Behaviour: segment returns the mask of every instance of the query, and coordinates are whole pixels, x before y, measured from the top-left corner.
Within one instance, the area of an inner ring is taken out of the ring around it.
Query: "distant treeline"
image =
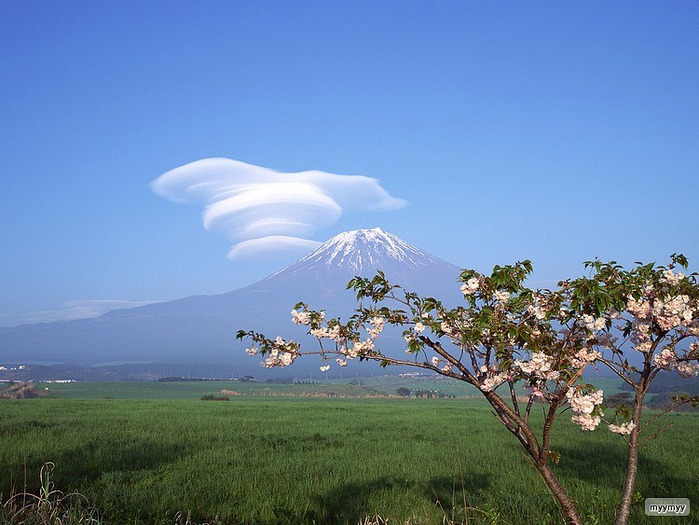
[[[242,378],[208,378],[196,377],[174,376],[168,376],[164,377],[160,377],[155,380],[158,382],[186,382],[209,381],[230,381],[251,382],[255,382],[256,380],[254,376],[245,376]]]
[[[457,397],[455,395],[444,392],[437,390],[423,390],[420,389],[412,391],[412,395],[417,398],[423,398],[434,399],[432,398],[441,399],[452,399]]]
[[[171,376],[165,377],[160,377],[155,381],[160,382],[182,382],[205,381],[230,381],[230,378],[203,378],[193,377]]]

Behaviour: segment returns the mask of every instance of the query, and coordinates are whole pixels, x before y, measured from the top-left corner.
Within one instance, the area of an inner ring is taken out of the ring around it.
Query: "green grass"
[[[87,382],[65,383],[39,383],[39,389],[48,389],[49,396],[70,399],[185,399],[197,400],[205,395],[220,394],[222,389],[237,392],[243,395],[267,396],[308,395],[334,395],[342,397],[369,397],[377,395],[396,395],[396,390],[401,387],[406,387],[412,390],[434,390],[462,398],[481,397],[479,391],[474,387],[462,381],[434,376],[414,378],[404,378],[397,376],[378,376],[341,380],[316,381],[312,384],[284,384],[261,382],[223,381],[140,382]],[[598,387],[604,389],[606,396],[619,392],[620,381],[612,379],[589,380]]]
[[[70,399],[145,399],[155,400],[176,399],[200,399],[202,395],[218,394],[223,390],[237,392],[243,395],[269,396],[306,395],[333,395],[351,397],[361,397],[379,393],[395,394],[395,389],[379,389],[338,381],[320,381],[311,385],[244,382],[238,381],[183,381],[181,382],[126,382],[42,383],[38,385],[41,390],[48,388],[49,396]]]
[[[218,514],[228,523],[356,523],[365,516],[380,515],[397,521],[410,519],[417,523],[441,523],[443,515],[465,520],[463,507],[478,508],[467,512],[470,523],[491,523],[486,514],[501,516],[499,523],[560,524],[558,511],[546,489],[513,438],[498,424],[483,400],[322,399],[283,397],[236,397],[227,403],[198,401],[201,394],[216,393],[225,385],[200,382],[186,383],[63,385],[61,394],[103,398],[108,386],[111,397],[156,396],[162,399],[58,399],[4,400],[0,405],[0,493],[25,488],[36,490],[38,469],[48,460],[56,464],[53,478],[59,489],[83,493],[110,523],[172,523],[176,511],[190,511],[199,522]],[[601,523],[611,523],[622,480],[625,452],[622,440],[604,430],[586,434],[568,422],[568,414],[563,415],[554,437],[554,448],[562,454],[557,472],[579,503],[580,511]],[[642,497],[686,497],[699,502],[696,438],[699,418],[694,414],[668,415],[661,422],[675,425],[642,450],[638,490]],[[643,515],[643,500],[635,508],[631,523],[656,523]],[[249,385],[250,389],[281,388],[290,385]]]

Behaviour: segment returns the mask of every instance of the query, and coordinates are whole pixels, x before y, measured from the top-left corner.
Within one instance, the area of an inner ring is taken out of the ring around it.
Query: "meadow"
[[[56,463],[52,481],[64,491],[80,491],[99,509],[107,523],[173,524],[176,512],[189,512],[199,522],[219,516],[223,523],[269,524],[356,523],[378,514],[392,523],[443,523],[444,518],[466,523],[543,524],[562,523],[557,507],[514,439],[497,423],[484,401],[474,398],[444,399],[397,399],[293,397],[281,395],[296,387],[340,390],[338,385],[289,385],[192,383],[133,383],[49,385],[55,397],[21,400],[3,400],[0,404],[0,490],[5,496],[14,490],[38,491],[38,471],[47,460]],[[588,523],[611,523],[622,480],[626,452],[622,439],[603,430],[586,434],[570,423],[566,413],[554,433],[554,448],[562,457],[555,470],[577,500]],[[669,414],[653,425],[658,428],[672,422],[672,427],[642,449],[638,494],[631,523],[657,523],[657,519],[644,516],[643,497],[684,497],[699,503],[699,466],[696,459],[699,418],[696,414]],[[227,388],[245,393],[224,402],[203,402],[199,397]],[[341,386],[348,389],[396,391],[369,377],[360,384]],[[263,397],[273,391],[279,396]]]

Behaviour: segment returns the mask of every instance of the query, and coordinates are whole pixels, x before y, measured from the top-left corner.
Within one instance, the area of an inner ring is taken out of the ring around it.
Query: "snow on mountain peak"
[[[361,229],[349,231],[338,234],[298,261],[292,266],[337,268],[350,270],[354,272],[381,269],[386,265],[392,265],[399,264],[403,266],[415,268],[435,264],[435,258],[429,254],[378,227],[371,229]]]

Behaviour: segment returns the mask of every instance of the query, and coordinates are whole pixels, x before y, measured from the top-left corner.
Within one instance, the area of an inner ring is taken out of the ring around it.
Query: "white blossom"
[[[528,306],[527,311],[532,315],[538,320],[543,320],[546,316],[546,312],[540,304],[536,303]]]
[[[503,372],[498,372],[484,380],[479,388],[484,392],[488,392],[493,390],[503,383],[507,380],[507,374]]]
[[[595,430],[601,421],[601,417],[588,414],[579,414],[571,417],[571,420],[582,428],[582,430],[589,431]]]
[[[571,387],[566,394],[572,410],[576,414],[572,416],[571,420],[580,426],[583,430],[590,431],[595,429],[601,422],[602,411],[599,407],[603,401],[603,390],[598,390],[589,394],[582,394],[577,388]]]
[[[629,435],[636,426],[634,422],[630,421],[631,422],[624,423],[620,425],[609,424],[608,427],[611,432],[616,433],[622,435]]]
[[[308,312],[300,312],[295,309],[291,310],[292,320],[293,324],[309,325],[311,321],[311,314]]]
[[[656,367],[666,370],[677,364],[677,356],[674,350],[670,347],[665,347],[662,351],[654,356],[653,361]]]
[[[466,281],[460,288],[460,289],[464,295],[472,295],[479,288],[480,284],[479,279],[474,276]]]
[[[509,300],[510,296],[510,292],[506,291],[496,291],[494,295],[495,295],[495,299],[500,303],[504,304],[505,303]]]
[[[545,354],[542,352],[535,352],[531,354],[531,358],[529,361],[523,360],[515,360],[514,365],[520,369],[524,374],[543,379],[554,380],[558,378],[558,372],[552,371],[551,369],[554,363],[554,358]]]
[[[699,363],[681,362],[675,365],[676,370],[681,376],[685,378],[689,378],[699,376]]]
[[[663,272],[663,277],[661,278],[661,282],[666,284],[673,285],[678,283],[686,277],[682,272],[674,273],[673,269],[668,269]]]
[[[603,330],[606,325],[606,319],[602,317],[597,319],[590,315],[584,314],[581,319],[582,324],[589,330],[594,332],[595,331]]]
[[[380,334],[383,330],[385,322],[384,318],[380,316],[374,316],[369,322],[372,326],[367,330],[371,338],[376,339]]]
[[[358,356],[363,355],[369,352],[374,349],[374,340],[370,338],[365,341],[358,341],[354,342],[352,348],[348,349],[348,357],[354,358]]]
[[[581,368],[587,364],[601,357],[601,353],[590,348],[581,348],[571,359],[571,364],[576,368]]]

